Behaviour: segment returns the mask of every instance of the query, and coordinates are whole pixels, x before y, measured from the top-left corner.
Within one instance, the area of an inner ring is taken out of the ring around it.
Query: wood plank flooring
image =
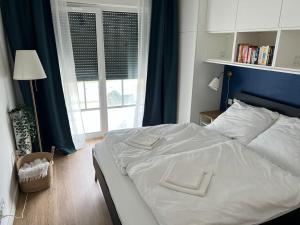
[[[37,193],[29,194],[26,208],[23,219],[15,219],[14,225],[112,225],[111,219],[100,188],[99,184],[94,181],[94,169],[92,163],[92,155],[91,150],[95,143],[101,141],[101,139],[97,139],[88,142],[86,147],[69,156],[64,156],[57,154],[55,158],[54,171],[54,181],[50,189]],[[16,216],[21,214],[26,194],[20,193],[17,209]]]

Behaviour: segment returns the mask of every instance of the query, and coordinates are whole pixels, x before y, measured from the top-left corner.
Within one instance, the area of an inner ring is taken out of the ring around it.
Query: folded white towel
[[[178,171],[178,170],[174,168],[181,168],[184,164],[184,163],[177,167],[175,162],[175,164],[171,164],[166,171],[166,172],[162,177],[159,183],[162,186],[172,190],[188,194],[204,197],[206,194],[212,178],[214,173],[210,172],[206,172],[202,171],[204,173],[198,173],[198,179],[195,175],[194,171],[198,171],[200,170],[198,168],[195,170],[195,166],[191,165],[185,165],[190,170],[185,170],[186,174],[181,172],[180,178],[178,175],[180,174],[174,175],[170,175],[171,171]],[[200,179],[200,185],[198,185],[199,181]],[[186,172],[189,171],[191,172]]]
[[[177,162],[170,164],[167,170],[166,171],[164,178],[165,178],[165,182],[185,188],[194,189],[199,189],[201,183],[204,175],[204,171],[196,165],[189,165],[188,166],[186,162],[178,161]]]
[[[140,133],[135,135],[134,135],[130,137],[125,141],[128,145],[139,148],[143,148],[151,150],[158,142],[161,139],[160,136],[149,134],[144,133]]]
[[[32,162],[28,163],[25,163],[19,170],[18,174],[20,182],[27,182],[32,180],[36,180],[47,176],[49,164],[50,164],[45,158],[43,159],[37,159]]]

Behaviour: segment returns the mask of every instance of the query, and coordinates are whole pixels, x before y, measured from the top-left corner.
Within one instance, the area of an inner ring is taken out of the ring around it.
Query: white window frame
[[[96,4],[92,4],[80,3],[68,2],[68,12],[94,13],[96,17],[96,24],[97,46],[98,71],[99,83],[99,99],[100,121],[100,132],[86,133],[87,138],[94,138],[103,136],[108,130],[108,109],[115,108],[120,108],[134,106],[137,104],[119,106],[107,107],[106,79],[105,60],[100,60],[105,58],[104,43],[103,21],[102,20],[103,11],[129,12],[138,13],[138,7],[114,5]],[[123,92],[123,79],[122,82],[122,104],[124,99]],[[82,111],[95,110],[99,108],[94,108],[92,109],[86,109]]]

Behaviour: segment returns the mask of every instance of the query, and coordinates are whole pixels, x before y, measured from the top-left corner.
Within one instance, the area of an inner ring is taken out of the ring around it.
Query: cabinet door
[[[207,13],[207,30],[210,31],[233,31],[235,27],[236,14],[237,4],[238,0],[208,0]]]
[[[282,10],[281,15],[280,23],[281,27],[286,28],[296,27],[300,27],[300,11],[299,13],[300,5],[300,1],[298,0],[283,0]]]
[[[239,0],[236,26],[238,30],[247,30],[270,29],[274,29],[278,28],[282,2],[282,0]]]

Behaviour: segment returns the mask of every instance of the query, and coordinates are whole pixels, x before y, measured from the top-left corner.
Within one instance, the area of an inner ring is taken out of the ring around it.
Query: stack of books
[[[236,61],[240,63],[254,64],[271,66],[272,65],[273,57],[275,46],[260,46],[262,47],[255,46],[248,44],[239,44],[238,47],[237,57]]]

